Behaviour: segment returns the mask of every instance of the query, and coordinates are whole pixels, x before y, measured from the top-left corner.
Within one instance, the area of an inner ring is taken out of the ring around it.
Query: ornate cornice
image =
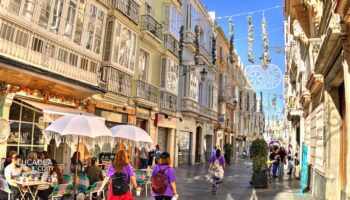
[[[324,84],[324,79],[322,74],[317,74],[314,72],[312,72],[309,77],[306,86],[308,90],[309,90],[312,95],[316,94],[320,91]]]

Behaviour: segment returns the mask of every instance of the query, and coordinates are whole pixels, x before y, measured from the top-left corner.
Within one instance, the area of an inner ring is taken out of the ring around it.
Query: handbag
[[[224,172],[223,168],[220,164],[219,160],[217,159],[216,159],[211,169],[210,174],[218,178],[222,179],[224,176]]]

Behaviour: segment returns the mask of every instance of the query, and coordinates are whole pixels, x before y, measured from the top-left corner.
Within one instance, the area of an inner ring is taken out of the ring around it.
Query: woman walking
[[[109,181],[110,179],[112,180],[109,186],[108,195],[108,200],[121,200],[119,199],[128,200],[134,200],[134,199],[130,191],[129,184],[131,183],[133,187],[137,188],[137,190],[141,190],[137,186],[135,175],[134,175],[132,166],[129,163],[129,162],[126,151],[122,150],[120,150],[116,155],[116,156],[113,163],[108,169],[106,176],[100,189],[97,194],[101,194],[101,192],[103,192],[106,185]]]
[[[176,175],[174,170],[175,169],[171,167],[171,162],[170,155],[168,152],[164,152],[160,154],[158,161],[158,165],[155,166],[152,175],[152,186],[153,194],[152,194],[155,198],[155,200],[171,200],[174,196],[177,200],[178,196],[176,188]],[[166,185],[165,186],[163,181],[159,181],[164,177],[163,180],[165,180]]]
[[[209,168],[208,170],[209,174],[211,174],[213,179],[213,183],[212,187],[213,193],[216,193],[218,188],[218,184],[220,184],[221,183],[220,178],[221,180],[224,176],[224,169],[226,168],[225,161],[224,157],[221,154],[221,153],[220,149],[217,149],[215,155],[211,157],[210,162]]]

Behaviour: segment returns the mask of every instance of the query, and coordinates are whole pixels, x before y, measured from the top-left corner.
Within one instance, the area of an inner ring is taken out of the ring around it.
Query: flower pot
[[[266,185],[268,184],[267,177],[267,173],[255,173],[254,171],[252,178],[252,186],[254,186],[256,188],[265,188],[269,187]]]

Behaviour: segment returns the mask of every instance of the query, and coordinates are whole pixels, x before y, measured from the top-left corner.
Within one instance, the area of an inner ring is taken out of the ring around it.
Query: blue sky
[[[228,16],[264,9],[281,5],[284,3],[280,0],[203,0],[201,1],[208,7],[208,11],[215,11],[217,17]],[[283,23],[284,18],[283,13],[283,7],[266,11],[264,15],[267,21],[267,30],[269,38],[269,43],[270,47],[284,46]],[[235,46],[245,66],[252,65],[248,61],[247,55],[248,49],[248,34],[247,15],[233,17],[234,24]],[[254,40],[253,49],[255,64],[260,64],[259,58],[262,53],[262,37],[261,35],[262,31],[261,24],[263,15],[261,11],[260,13],[253,13],[252,16],[255,37]],[[267,113],[267,104],[268,94],[270,94],[270,103],[275,93],[277,96],[277,110],[280,111],[283,109],[283,99],[281,98],[283,94],[283,76],[282,81],[278,87],[273,89],[262,89],[265,109]],[[272,48],[270,51],[270,56],[272,60],[271,64],[278,66],[284,76],[285,71],[284,55],[276,52],[276,48]],[[228,17],[223,19],[216,19],[225,32],[228,37],[229,33],[229,21]],[[270,112],[265,114],[271,118],[277,114],[279,114],[279,120],[283,120],[283,117],[280,113],[276,113],[271,104]],[[261,90],[256,90],[258,94]]]

